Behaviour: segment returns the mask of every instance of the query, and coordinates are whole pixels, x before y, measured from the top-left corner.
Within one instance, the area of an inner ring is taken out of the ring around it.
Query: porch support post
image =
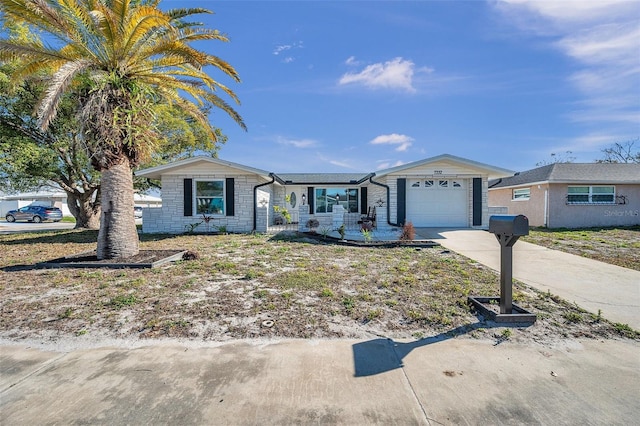
[[[377,230],[383,231],[388,230],[391,228],[388,222],[387,211],[388,210],[384,207],[377,207],[376,210],[376,222]]]
[[[332,230],[336,230],[341,227],[340,226],[344,224],[344,220],[345,210],[343,206],[341,205],[335,205],[333,206],[332,225]]]
[[[266,192],[258,190],[257,192],[256,215],[256,232],[261,233],[267,233],[268,229],[269,221],[270,197],[270,194]]]
[[[299,208],[299,216],[298,231],[301,232],[305,232],[309,231],[309,230],[306,225],[308,221],[310,218],[309,209],[309,205],[301,205]]]

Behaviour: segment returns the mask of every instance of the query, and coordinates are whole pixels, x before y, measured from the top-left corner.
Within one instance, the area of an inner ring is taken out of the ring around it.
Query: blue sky
[[[249,128],[246,133],[221,111],[214,112],[210,118],[230,139],[219,153],[220,158],[275,172],[335,172],[374,171],[446,153],[517,171],[531,169],[539,162],[551,159],[551,153],[574,157],[579,162],[590,162],[602,157],[602,148],[640,137],[640,1],[559,1],[421,1],[417,2],[307,1],[164,1],[162,8],[205,7],[216,14],[198,16],[199,20],[229,36],[230,43],[208,42],[196,46],[233,64],[243,80],[239,85],[212,69],[210,75],[232,88],[243,103],[237,108]]]

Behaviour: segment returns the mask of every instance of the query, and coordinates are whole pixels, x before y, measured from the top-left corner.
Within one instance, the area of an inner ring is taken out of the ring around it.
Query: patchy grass
[[[181,249],[197,252],[197,259],[169,264],[157,269],[35,269],[33,263],[93,250],[97,235],[95,231],[69,231],[0,235],[0,336],[11,339],[73,337],[86,335],[116,338],[146,338],[169,337],[220,341],[239,338],[272,337],[321,338],[386,336],[392,338],[472,333],[472,337],[508,338],[494,330],[498,325],[487,322],[478,327],[479,319],[467,302],[468,295],[499,295],[499,278],[496,272],[466,258],[438,248],[420,249],[404,247],[385,248],[337,246],[293,233],[275,235],[142,235],[141,248],[147,250]],[[520,283],[515,283],[514,299],[520,305],[538,314],[538,321],[531,327],[512,329],[508,340],[548,342],[573,337],[614,337],[639,339],[638,333],[624,324],[612,324],[599,314],[592,314],[547,293],[541,293]]]
[[[529,235],[522,239],[531,243],[600,261],[623,267],[640,271],[640,225],[631,227],[611,228],[561,229],[532,228]]]

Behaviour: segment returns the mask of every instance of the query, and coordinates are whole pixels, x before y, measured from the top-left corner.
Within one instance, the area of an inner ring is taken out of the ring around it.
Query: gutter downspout
[[[548,227],[549,209],[548,205],[549,203],[549,191],[547,187],[544,192],[544,227]]]
[[[399,227],[401,226],[399,225],[391,222],[390,219],[390,188],[388,185],[377,182],[373,180],[375,173],[373,173],[369,178],[369,182],[375,185],[382,187],[386,189],[387,207],[387,222],[390,226]]]
[[[271,177],[271,181],[270,181],[254,186],[253,191],[253,200],[254,204],[253,215],[253,232],[257,231],[256,230],[257,224],[257,192],[258,188],[269,185],[274,183],[276,179],[276,177],[274,173],[270,173],[269,176]]]

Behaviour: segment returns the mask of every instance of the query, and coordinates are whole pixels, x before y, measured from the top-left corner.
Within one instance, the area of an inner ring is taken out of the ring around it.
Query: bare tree
[[[539,166],[544,166],[552,164],[561,163],[571,163],[575,161],[576,157],[572,155],[572,151],[567,151],[563,154],[550,153],[550,158],[536,163],[536,166],[541,167]]]
[[[609,147],[602,150],[604,154],[604,158],[595,161],[599,163],[640,163],[640,149],[635,146],[640,141],[640,137],[635,139],[620,143],[617,142]]]

